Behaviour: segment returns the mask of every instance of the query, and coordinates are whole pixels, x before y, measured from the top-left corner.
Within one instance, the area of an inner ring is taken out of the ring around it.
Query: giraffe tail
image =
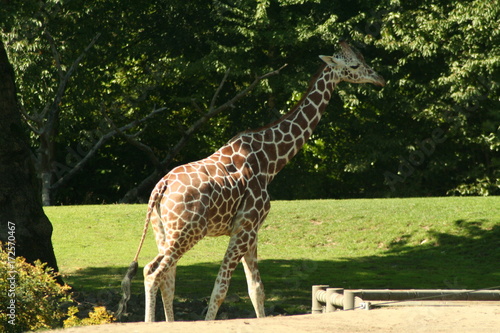
[[[145,222],[143,231],[139,245],[136,254],[127,271],[121,283],[122,293],[122,297],[119,303],[117,311],[114,316],[120,321],[127,311],[127,304],[130,298],[131,294],[131,281],[137,273],[138,267],[138,257],[142,248],[143,243],[144,243],[152,213],[155,207],[158,203],[158,199],[163,191],[157,191],[150,200],[148,205],[148,209]]]
[[[138,269],[138,261],[133,261],[130,265],[124,278],[121,284],[123,294],[121,299],[119,303],[118,309],[115,315],[116,318],[120,321],[125,313],[127,312],[127,304],[130,298],[131,294],[131,281],[136,274]]]

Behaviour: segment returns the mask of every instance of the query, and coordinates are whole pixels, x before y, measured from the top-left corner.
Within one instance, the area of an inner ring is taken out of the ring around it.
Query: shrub
[[[32,265],[26,262],[24,258],[12,256],[11,252],[5,252],[2,247],[0,254],[0,324],[6,332],[21,332],[29,330],[46,329],[60,327],[63,319],[66,315],[59,305],[63,302],[70,301],[71,297],[68,291],[69,287],[60,285],[55,281],[56,273],[44,263],[37,261]]]
[[[79,326],[98,325],[110,323],[114,321],[115,319],[112,314],[109,313],[104,306],[94,307],[94,311],[89,313],[89,318],[80,319],[74,315],[78,312],[78,308],[73,306],[69,308],[68,313],[69,317],[64,322],[64,328]]]

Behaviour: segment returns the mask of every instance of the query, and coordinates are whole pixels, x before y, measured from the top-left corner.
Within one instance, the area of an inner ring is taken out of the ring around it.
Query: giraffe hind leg
[[[257,261],[257,244],[254,244],[242,259],[248,286],[248,292],[254,308],[256,313],[257,318],[261,318],[265,317],[264,302],[265,298],[264,287],[260,275],[258,268]]]
[[[160,288],[165,315],[166,321],[173,322],[174,320],[173,303],[175,288],[176,264],[174,264],[167,272],[164,279],[160,283]]]
[[[160,265],[165,256],[163,255],[157,255],[151,262],[144,267],[144,277],[145,299],[145,322],[155,322],[155,317],[156,295],[158,290],[159,284],[157,280],[160,274],[158,274]]]
[[[164,304],[165,315],[167,321],[174,321],[173,308],[174,286],[176,267],[176,261],[170,256],[160,254],[155,257],[156,258],[144,267],[144,283],[146,300],[145,301],[145,322],[151,322],[155,321],[156,296],[159,288],[161,289],[162,296],[162,300]]]
[[[144,282],[146,298],[145,311],[145,322],[151,322],[155,320],[155,315],[156,295],[159,288],[161,288],[162,296],[166,318],[167,321],[173,321],[174,319],[172,304],[174,296],[176,265],[182,255],[198,242],[201,236],[190,238],[188,243],[186,239],[191,236],[184,235],[176,240],[176,242],[164,250],[166,254],[158,254],[149,264],[144,267]]]

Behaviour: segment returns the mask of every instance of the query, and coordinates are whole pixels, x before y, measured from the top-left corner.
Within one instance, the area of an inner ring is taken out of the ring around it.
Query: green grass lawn
[[[436,198],[282,201],[272,202],[272,209],[259,234],[259,255],[261,275],[266,289],[267,307],[271,304],[289,305],[296,308],[295,312],[307,312],[310,304],[310,289],[313,284],[328,284],[333,287],[350,288],[486,288],[500,285],[500,197],[447,197]],[[54,226],[53,243],[60,270],[68,283],[81,290],[96,291],[107,289],[119,289],[121,280],[136,251],[143,227],[146,205],[98,205],[86,206],[46,207],[45,211]],[[201,298],[209,296],[229,237],[205,238],[183,257],[178,265],[176,295],[180,298]],[[240,265],[234,275],[229,293],[241,296],[250,310],[243,269]],[[141,268],[157,254],[151,229],[138,262]],[[142,271],[138,272],[133,284],[133,293],[142,293]]]

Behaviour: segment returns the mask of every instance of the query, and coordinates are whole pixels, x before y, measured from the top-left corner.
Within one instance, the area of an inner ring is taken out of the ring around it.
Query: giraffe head
[[[345,81],[353,83],[371,83],[378,86],[385,86],[385,80],[370,67],[366,63],[361,53],[355,49],[350,47],[345,41],[340,41],[341,51],[331,56],[327,56],[321,55],[320,57],[328,66],[332,68],[338,73],[340,81]]]

